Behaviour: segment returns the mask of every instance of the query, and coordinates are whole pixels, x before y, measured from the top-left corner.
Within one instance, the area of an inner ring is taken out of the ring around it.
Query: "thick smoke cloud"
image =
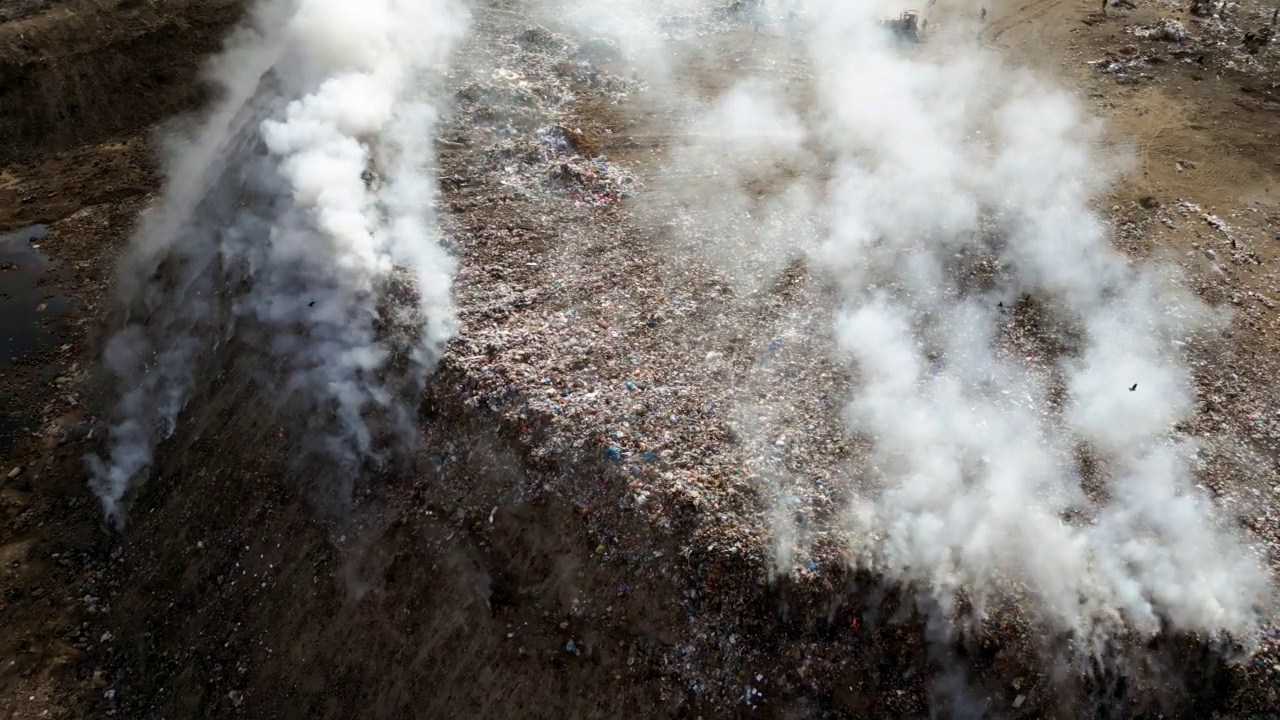
[[[1249,640],[1272,592],[1255,554],[1196,484],[1190,460],[1195,443],[1175,429],[1194,412],[1193,390],[1180,348],[1184,341],[1213,328],[1222,319],[1187,294],[1165,268],[1134,264],[1113,249],[1106,225],[1093,209],[1121,168],[1095,152],[1101,131],[1068,95],[1010,67],[976,43],[978,10],[941,2],[924,46],[904,46],[878,23],[905,8],[894,3],[817,0],[750,3],[742,17],[763,19],[761,32],[741,25],[731,42],[740,55],[715,65],[736,81],[707,101],[707,79],[679,74],[717,41],[709,34],[680,39],[662,17],[717,18],[714,5],[693,0],[651,9],[624,2],[626,15],[643,15],[623,38],[612,22],[592,22],[609,8],[592,3],[565,22],[585,33],[609,35],[626,47],[661,99],[688,110],[677,120],[669,173],[698,207],[680,227],[749,291],[765,286],[769,274],[799,255],[835,292],[833,336],[855,382],[844,416],[851,433],[870,442],[873,450],[851,474],[869,478],[838,523],[852,562],[927,593],[943,614],[958,614],[962,605],[989,613],[1014,600],[1056,631],[1072,633],[1085,651],[1118,632],[1158,633],[1166,627]],[[796,532],[791,507],[777,510],[779,560],[788,565]]]
[[[1174,343],[1203,329],[1212,316],[1156,268],[1135,268],[1111,248],[1105,228],[1089,206],[1109,178],[1091,150],[1096,133],[1066,96],[999,67],[992,59],[957,47],[944,63],[903,53],[864,16],[861,25],[818,22],[807,45],[819,90],[817,136],[839,159],[826,204],[827,239],[816,257],[840,290],[844,308],[836,314],[836,334],[861,384],[847,411],[852,430],[875,440],[876,485],[849,509],[858,561],[929,591],[944,603],[963,594],[980,607],[1015,588],[1034,599],[1045,620],[1084,639],[1125,627],[1154,635],[1165,620],[1182,630],[1249,636],[1269,590],[1255,559],[1194,488],[1186,442],[1174,429],[1193,409],[1191,382]],[[1018,320],[1004,310],[1026,294],[1049,316],[1046,330],[1065,350],[1030,362],[1015,356],[1000,334]],[[1091,456],[1103,489],[1086,498],[1079,453]],[[986,259],[998,270],[989,282],[976,277],[956,255]]]
[[[127,491],[149,471],[156,442],[171,434],[197,383],[213,385],[233,360],[245,365],[284,416],[295,418],[310,451],[321,452],[341,483],[349,483],[364,462],[383,458],[370,417],[381,415],[394,433],[412,434],[408,401],[434,365],[455,328],[450,298],[451,259],[440,244],[432,213],[435,185],[431,172],[438,77],[465,28],[465,13],[449,0],[264,0],[210,66],[210,78],[222,94],[201,124],[168,140],[165,192],[145,217],[121,267],[120,284],[127,324],[108,341],[104,364],[121,389],[104,456],[88,458],[92,487],[112,521],[123,523]]]
[[[743,17],[762,19],[761,40],[747,29],[731,41],[759,67],[788,68],[782,80],[760,72],[716,93],[681,72],[720,47],[712,37],[691,38],[689,26],[727,16],[708,0],[547,3],[549,21],[617,40],[664,101],[687,109],[671,169],[714,167],[717,173],[684,189],[702,214],[690,231],[709,239],[702,248],[752,291],[796,257],[836,296],[831,333],[855,388],[844,409],[848,430],[872,444],[858,491],[840,521],[851,562],[928,593],[945,613],[957,613],[961,599],[980,612],[1019,597],[1043,621],[1088,643],[1127,628],[1152,635],[1164,627],[1247,638],[1271,593],[1265,576],[1236,531],[1196,488],[1189,458],[1195,444],[1175,429],[1193,410],[1193,390],[1177,344],[1218,321],[1160,268],[1134,265],[1111,248],[1106,226],[1092,209],[1115,173],[1093,150],[1100,133],[1068,96],[1001,63],[974,42],[976,12],[948,3],[925,47],[902,48],[876,22],[903,9],[888,1],[818,0],[754,3]],[[150,467],[155,442],[172,431],[197,379],[216,373],[229,354],[242,354],[345,478],[381,453],[369,411],[405,414],[396,399],[416,388],[452,332],[448,258],[438,244],[431,216],[431,77],[463,30],[462,14],[445,0],[266,2],[212,68],[223,97],[200,128],[173,144],[165,194],[143,224],[121,275],[130,321],[108,344],[105,363],[122,387],[105,457],[91,458],[92,482],[109,516],[121,520],[128,489]],[[1010,339],[1017,328],[1030,330],[1031,351]]]

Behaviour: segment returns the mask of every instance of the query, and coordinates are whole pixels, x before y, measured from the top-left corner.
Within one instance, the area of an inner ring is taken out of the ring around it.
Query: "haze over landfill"
[[[0,4],[0,148],[6,326],[3,620],[10,663],[0,705],[12,717],[954,717],[1271,717],[1280,711],[1280,488],[1274,360],[1277,249],[1275,13],[1262,3],[935,1],[917,6],[891,0],[644,1],[286,0],[150,3],[67,0]]]

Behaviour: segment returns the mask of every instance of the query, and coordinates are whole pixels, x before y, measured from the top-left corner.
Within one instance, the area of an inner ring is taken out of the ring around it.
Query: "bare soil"
[[[96,447],[90,431],[102,406],[91,376],[103,332],[110,324],[113,267],[143,207],[157,190],[156,127],[206,100],[198,69],[242,12],[239,2],[120,2],[68,0],[39,8],[1,5],[0,56],[0,231],[49,224],[39,250],[65,271],[56,281],[75,309],[47,327],[58,342],[3,368],[0,385],[21,432],[0,475],[0,717],[255,718],[550,717],[916,717],[949,692],[958,718],[961,698],[980,698],[1008,717],[1280,717],[1280,658],[1234,665],[1187,637],[1146,649],[1165,685],[1095,667],[1095,675],[1054,685],[1051,668],[1033,667],[1044,641],[1013,631],[938,651],[923,618],[891,589],[832,564],[801,580],[766,582],[760,558],[681,549],[718,520],[692,500],[651,513],[622,503],[629,480],[596,451],[550,461],[535,451],[555,429],[477,401],[486,381],[465,358],[449,356],[422,404],[423,448],[411,471],[364,479],[351,508],[332,513],[318,493],[300,489],[290,447],[260,408],[265,390],[248,384],[207,391],[166,446],[123,537],[107,532],[86,486],[81,457]],[[1211,469],[1206,481],[1217,493],[1251,500],[1240,519],[1264,537],[1280,538],[1276,434],[1254,417],[1277,403],[1277,292],[1280,118],[1273,75],[1236,71],[1192,57],[1151,64],[1142,78],[1122,83],[1084,63],[1142,42],[1123,31],[1175,13],[1143,2],[1102,15],[1093,1],[1047,0],[993,5],[979,39],[1071,86],[1105,121],[1113,148],[1136,151],[1137,161],[1108,201],[1127,252],[1178,261],[1204,297],[1237,309],[1231,332],[1198,371],[1203,393],[1197,433],[1238,439],[1255,472]],[[464,271],[485,276],[518,248],[532,260],[554,255],[559,224],[623,223],[626,203],[545,217],[499,201],[502,189],[466,177],[472,158],[463,147],[443,152],[446,226],[459,236]],[[585,93],[571,111],[575,143],[625,164],[642,165],[664,144],[647,123]],[[644,263],[599,249],[610,265],[592,291],[554,301],[585,306],[622,280],[643,283]],[[1232,225],[1235,242],[1172,208],[1191,201]],[[488,32],[514,33],[525,20],[509,6],[480,20]],[[960,655],[968,673],[944,686]],[[724,642],[702,641],[707,617]],[[764,701],[735,702],[749,684]]]

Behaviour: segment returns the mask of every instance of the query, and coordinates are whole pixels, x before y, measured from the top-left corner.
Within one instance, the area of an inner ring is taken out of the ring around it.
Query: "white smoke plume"
[[[1112,248],[1106,226],[1092,208],[1121,169],[1095,153],[1101,131],[1067,94],[1007,65],[976,42],[978,6],[941,2],[920,46],[898,43],[879,21],[906,9],[895,2],[841,0],[746,3],[765,22],[758,36],[747,22],[718,46],[710,34],[679,42],[664,31],[658,8],[630,27],[637,64],[663,96],[682,98],[689,116],[676,121],[675,183],[708,219],[689,232],[751,290],[763,285],[757,273],[799,255],[836,290],[834,336],[856,382],[846,415],[849,430],[873,443],[862,486],[838,529],[850,540],[850,561],[930,594],[945,612],[958,612],[961,600],[981,614],[1016,600],[1055,630],[1073,634],[1084,650],[1117,632],[1159,633],[1165,627],[1249,641],[1273,591],[1256,555],[1197,485],[1189,460],[1195,444],[1175,430],[1195,406],[1180,343],[1214,327],[1220,318],[1182,290],[1169,270],[1135,265]],[[679,68],[708,46],[736,48],[748,60],[719,66],[723,76],[745,68],[804,68],[806,80],[743,69],[735,82],[708,105],[695,78],[681,77]],[[616,23],[589,24],[616,4],[588,4],[574,21],[592,32],[610,34]],[[685,16],[707,17],[711,3],[675,3]],[[765,196],[744,187],[763,173],[768,180]],[[623,3],[625,16],[648,12],[634,3]]]
[[[129,489],[149,472],[156,443],[174,431],[180,411],[198,387],[214,386],[232,359],[250,358],[254,379],[286,415],[297,419],[343,483],[348,483],[365,461],[382,459],[368,416],[380,410],[399,433],[411,433],[412,394],[433,367],[455,328],[450,292],[452,261],[440,244],[432,209],[436,187],[431,173],[439,78],[466,26],[466,13],[450,0],[263,0],[209,69],[221,96],[201,124],[169,140],[165,191],[143,220],[119,274],[128,323],[107,344],[104,364],[121,387],[105,455],[89,457],[92,486],[112,522],[123,523]]]
[[[819,91],[820,142],[840,157],[826,203],[827,240],[817,257],[831,271],[845,305],[836,318],[837,339],[852,359],[861,387],[848,409],[851,428],[875,440],[876,488],[851,508],[858,561],[948,600],[963,594],[979,607],[1016,589],[1035,600],[1046,620],[1085,639],[1126,628],[1155,635],[1165,621],[1182,630],[1249,637],[1270,594],[1265,576],[1238,536],[1194,488],[1186,442],[1174,429],[1193,409],[1191,382],[1174,343],[1203,329],[1212,316],[1156,268],[1135,268],[1111,248],[1105,228],[1089,207],[1110,178],[1091,150],[1097,133],[1065,95],[1004,69],[983,54],[959,50],[941,63],[896,49],[865,14],[836,13],[848,21],[815,23],[808,43]],[[1019,362],[999,336],[1015,322],[1003,306],[1028,293],[1065,329],[1056,333],[1066,352],[1046,362]],[[1081,449],[1095,457],[1104,481],[1100,498],[1086,498],[1076,453]],[[1000,270],[986,287],[956,254],[989,258]],[[1062,398],[1054,399],[1054,383],[1066,386]]]

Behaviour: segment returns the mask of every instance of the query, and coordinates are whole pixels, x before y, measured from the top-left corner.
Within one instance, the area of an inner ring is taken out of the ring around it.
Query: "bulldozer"
[[[883,20],[880,23],[899,40],[904,42],[917,43],[921,42],[922,29],[918,13],[914,11],[906,11],[896,18]]]

